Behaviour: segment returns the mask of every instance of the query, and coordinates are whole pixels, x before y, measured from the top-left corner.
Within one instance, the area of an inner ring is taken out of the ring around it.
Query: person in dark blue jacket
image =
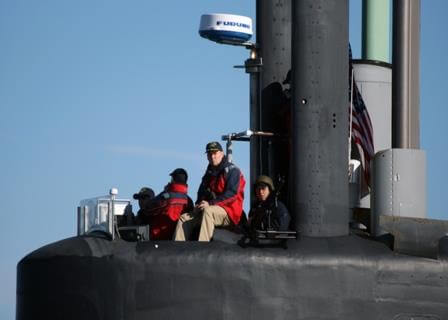
[[[287,231],[289,228],[289,224],[291,219],[288,210],[284,204],[277,199],[273,182],[271,178],[267,176],[262,175],[257,178],[255,185],[255,190],[256,200],[249,213],[249,224],[251,230],[276,231]]]

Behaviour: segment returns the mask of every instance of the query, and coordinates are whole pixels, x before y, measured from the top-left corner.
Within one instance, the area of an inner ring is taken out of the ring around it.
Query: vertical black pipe
[[[303,235],[316,237],[339,236],[348,234],[349,215],[348,200],[348,128],[348,0],[301,0],[293,2],[292,8],[293,12],[292,49],[292,119],[293,129],[291,170],[292,184],[291,197],[292,203],[291,207],[295,220],[295,226]]]
[[[276,180],[278,176],[289,176],[288,135],[290,125],[287,114],[290,108],[290,102],[285,96],[283,83],[291,66],[291,0],[256,0],[256,13],[257,19],[256,23],[257,41],[260,56],[263,60],[262,72],[260,78],[261,102],[261,111],[258,120],[259,125],[257,129],[277,134],[275,138],[255,138],[259,144],[258,163],[251,163],[257,170],[256,175],[265,174]],[[287,190],[283,190],[282,195],[284,201],[286,197]]]
[[[261,114],[260,105],[261,101],[260,94],[260,77],[262,60],[258,57],[258,53],[256,50],[251,52],[251,58],[245,61],[246,72],[250,74],[250,129],[256,131],[260,130],[260,119]],[[261,152],[260,147],[259,138],[255,136],[250,139],[250,186],[251,190],[250,195],[251,204],[253,201],[254,193],[252,189],[255,180],[260,173],[260,161],[259,161]]]
[[[420,89],[419,73],[420,65],[420,0],[393,0],[393,30],[392,61],[393,65],[392,74],[392,148],[404,148],[419,149],[420,145],[420,126],[419,122],[420,106]]]

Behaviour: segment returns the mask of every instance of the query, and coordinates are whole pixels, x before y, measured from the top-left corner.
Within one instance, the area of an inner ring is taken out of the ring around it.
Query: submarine
[[[95,206],[83,202],[78,211],[78,235],[40,248],[24,257],[17,265],[17,294],[16,319],[177,319],[181,317],[200,319],[299,319],[307,320],[352,319],[436,320],[448,319],[448,225],[446,221],[425,219],[425,158],[418,141],[418,21],[420,0],[395,0],[393,4],[393,65],[368,57],[350,64],[348,34],[348,0],[256,0],[256,43],[248,42],[249,22],[232,20],[218,25],[226,27],[201,33],[212,41],[246,47],[250,53],[242,68],[249,74],[250,110],[250,130],[223,136],[230,157],[234,141],[248,141],[250,145],[250,185],[259,174],[285,177],[285,188],[280,196],[287,205],[292,217],[291,228],[296,235],[291,239],[273,239],[267,244],[241,245],[239,235],[226,230],[217,230],[211,243],[148,240],[147,226],[128,226],[120,231],[135,235],[135,242],[120,236],[116,221],[125,216],[126,200],[115,199],[116,189],[108,197],[96,199]],[[369,160],[349,139],[351,132],[350,82],[355,78],[371,115],[377,152]],[[88,219],[90,206],[104,209],[104,218],[90,224]],[[370,179],[363,174],[370,160]],[[210,15],[201,26],[203,32]]]

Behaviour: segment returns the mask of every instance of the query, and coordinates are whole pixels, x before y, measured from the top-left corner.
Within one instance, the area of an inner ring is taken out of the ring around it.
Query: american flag
[[[349,48],[349,70],[350,88],[349,95],[351,114],[351,138],[357,147],[361,159],[360,159],[363,170],[365,181],[369,187],[371,186],[370,179],[370,162],[374,155],[373,129],[370,117],[367,109],[354,79],[351,48]]]

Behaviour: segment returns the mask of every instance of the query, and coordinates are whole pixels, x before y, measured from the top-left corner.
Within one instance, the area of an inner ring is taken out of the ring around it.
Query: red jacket
[[[197,203],[203,200],[208,201],[210,205],[216,205],[222,207],[227,213],[231,221],[236,225],[239,223],[243,208],[245,180],[239,168],[233,164],[228,162],[226,158],[224,158],[220,165],[216,168],[209,165],[199,188],[198,193]]]
[[[151,202],[148,219],[147,220],[150,226],[150,232],[151,240],[171,240],[178,220],[182,213],[191,211],[193,206],[192,200],[188,197],[187,193],[188,189],[187,185],[176,183],[169,183],[165,188],[165,190],[154,198]]]

